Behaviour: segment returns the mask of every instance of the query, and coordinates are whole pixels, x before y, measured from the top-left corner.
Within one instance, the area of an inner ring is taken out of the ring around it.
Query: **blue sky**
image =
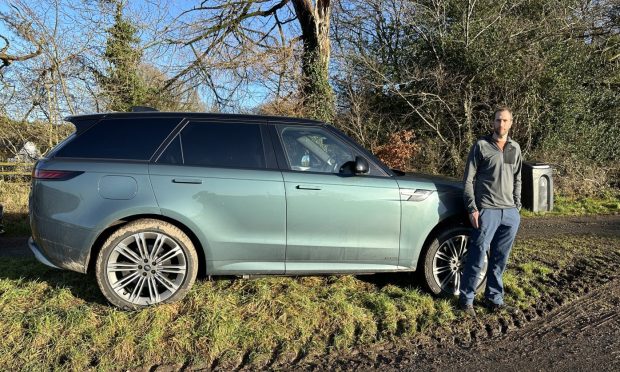
[[[87,45],[90,50],[84,53],[91,59],[96,59],[97,54],[101,55],[105,46],[105,27],[95,27],[91,20],[110,26],[112,17],[103,15],[96,1],[80,0],[57,0],[60,5],[57,9],[53,0],[45,0],[34,2],[22,2],[35,12],[35,17],[41,22],[38,26],[47,28],[47,33],[54,34],[66,51],[73,45]],[[155,38],[156,32],[149,27],[153,25],[160,30],[183,12],[201,2],[179,1],[134,0],[128,1],[125,16],[137,25],[142,44],[147,46],[143,60],[155,66],[170,75],[189,63],[187,49],[180,51],[165,45],[158,45],[159,40]],[[249,110],[263,103],[268,97],[268,92],[263,85],[253,82],[252,78],[232,99],[239,105],[226,110]],[[25,42],[9,30],[4,23],[0,21],[0,35],[6,36],[11,42],[9,53],[22,54],[33,47],[29,43]],[[36,60],[26,63],[16,63],[3,71],[7,80],[18,69],[35,64]],[[0,11],[5,13],[11,11],[11,5],[20,5],[21,0],[0,0]],[[213,95],[206,89],[199,89],[200,96],[207,104],[213,100]],[[203,15],[196,12],[183,16],[185,20],[189,21]],[[220,74],[219,81],[225,84],[225,76]],[[290,34],[291,30],[286,28],[285,33]],[[295,27],[295,22],[291,22],[290,26]],[[4,45],[0,39],[0,48]],[[44,57],[38,56],[39,61]]]

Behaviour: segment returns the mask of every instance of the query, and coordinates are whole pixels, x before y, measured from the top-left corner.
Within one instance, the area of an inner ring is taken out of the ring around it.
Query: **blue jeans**
[[[480,210],[479,219],[479,229],[474,229],[469,244],[464,270],[461,277],[459,303],[464,304],[473,304],[478,277],[484,265],[485,256],[490,248],[490,255],[487,270],[487,283],[484,296],[488,300],[496,304],[503,304],[504,291],[502,277],[505,270],[509,256],[520,222],[520,216],[517,208],[501,209],[490,209],[486,208]]]

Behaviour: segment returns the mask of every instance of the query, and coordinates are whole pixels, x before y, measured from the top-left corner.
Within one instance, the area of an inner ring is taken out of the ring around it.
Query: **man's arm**
[[[472,146],[468,157],[464,175],[464,199],[465,205],[469,218],[471,224],[475,229],[479,229],[479,220],[478,222],[479,214],[475,203],[474,184],[474,178],[475,180],[478,164],[478,155],[479,151],[477,143]]]
[[[474,181],[478,165],[478,145],[477,143],[472,146],[468,156],[467,161],[465,168],[464,177],[463,184],[464,182],[464,201],[466,210],[470,214],[477,211],[477,208],[475,202],[474,185]]]
[[[514,176],[514,180],[513,197],[515,205],[519,211],[522,206],[521,199],[521,195],[522,183],[521,176],[522,162],[522,158],[520,149],[519,148]]]

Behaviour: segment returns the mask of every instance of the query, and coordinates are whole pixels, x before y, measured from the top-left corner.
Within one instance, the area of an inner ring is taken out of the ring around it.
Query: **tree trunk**
[[[463,106],[466,124],[465,129],[465,142],[466,146],[472,146],[474,141],[473,115],[473,100],[472,85],[470,81],[464,93],[465,97],[463,101]]]
[[[331,11],[331,0],[319,0],[313,5],[312,0],[292,0],[302,31],[303,51],[301,92],[303,96],[304,108],[307,115],[320,120],[330,122],[334,117],[334,95],[328,79],[328,71],[330,55],[330,46],[329,31]]]

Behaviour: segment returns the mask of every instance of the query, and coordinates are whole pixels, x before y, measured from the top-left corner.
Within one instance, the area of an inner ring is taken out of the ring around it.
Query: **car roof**
[[[316,120],[294,117],[276,116],[258,115],[240,114],[218,113],[194,112],[170,112],[148,111],[142,111],[140,112],[115,112],[99,113],[79,115],[73,115],[65,117],[64,120],[73,123],[88,120],[108,118],[119,118],[171,117],[201,119],[224,120],[235,120],[251,122],[262,121],[287,123],[292,124],[317,125],[325,125],[325,123]]]

